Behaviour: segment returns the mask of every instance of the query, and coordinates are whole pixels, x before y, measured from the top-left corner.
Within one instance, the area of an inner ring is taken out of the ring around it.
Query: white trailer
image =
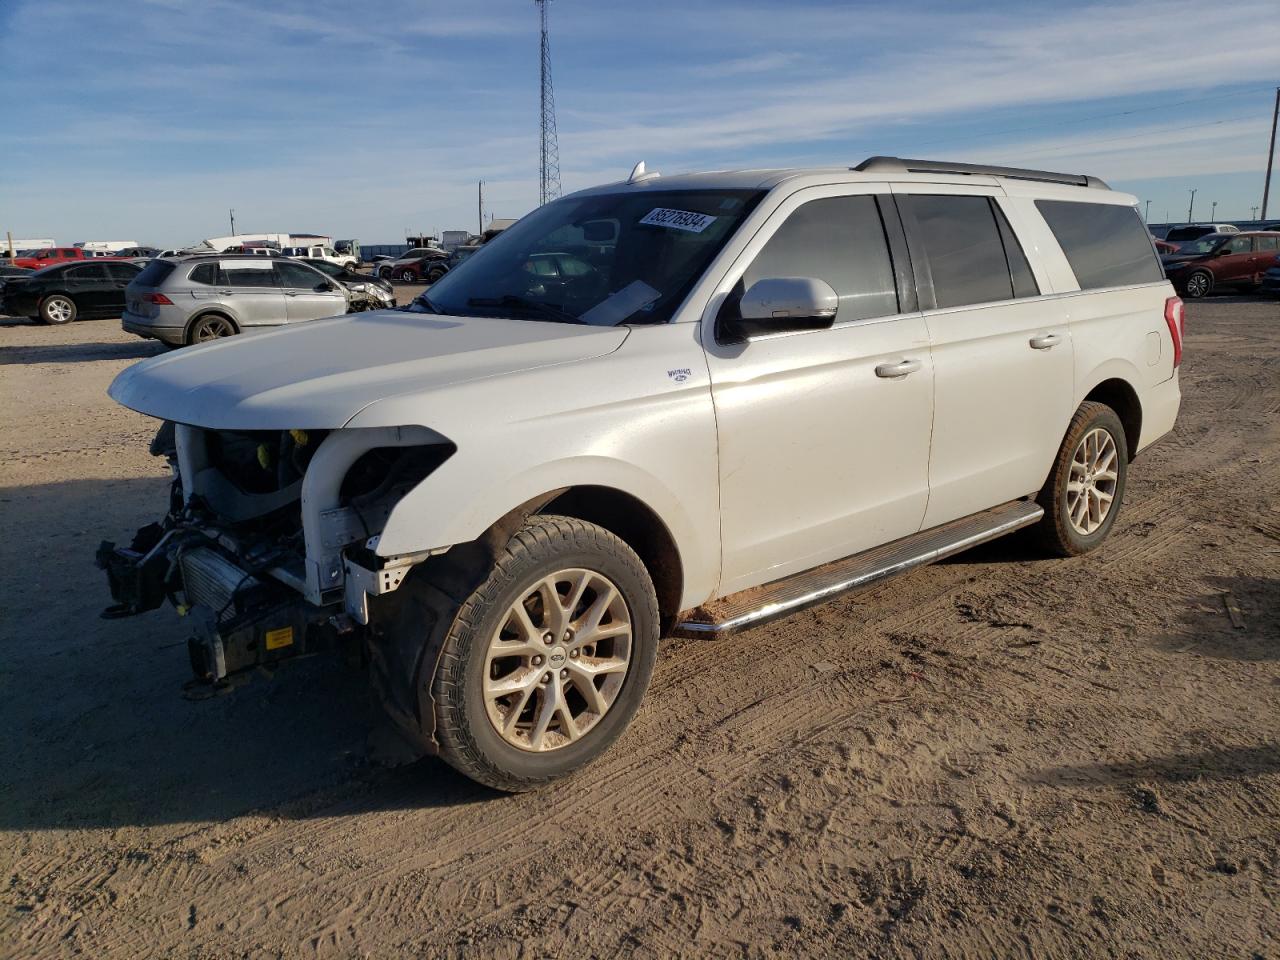
[[[121,241],[87,241],[74,243],[73,246],[89,251],[95,251],[105,253],[112,253],[127,249],[138,247],[140,245],[134,240],[125,240]]]

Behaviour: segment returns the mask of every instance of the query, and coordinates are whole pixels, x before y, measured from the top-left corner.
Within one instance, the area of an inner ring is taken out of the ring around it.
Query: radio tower
[[[539,8],[541,35],[540,43],[541,61],[541,101],[540,108],[541,130],[540,157],[540,205],[561,196],[557,133],[548,36],[547,0],[534,0]]]

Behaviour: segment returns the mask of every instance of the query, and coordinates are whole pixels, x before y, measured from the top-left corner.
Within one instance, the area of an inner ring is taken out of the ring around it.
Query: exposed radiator
[[[196,547],[182,552],[180,563],[185,594],[189,604],[205,606],[221,619],[229,618],[238,612],[232,599],[238,589],[245,589],[258,583],[255,579],[216,551],[206,547]]]

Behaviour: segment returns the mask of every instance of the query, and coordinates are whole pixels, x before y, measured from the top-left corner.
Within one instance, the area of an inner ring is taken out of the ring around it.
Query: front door
[[[933,436],[929,468],[930,499],[923,526],[932,527],[1037,491],[1044,482],[1072,413],[1074,378],[1073,346],[1065,311],[1042,299],[1031,267],[1000,206],[997,188],[950,188],[930,183],[894,188],[912,248],[912,259],[920,285],[921,304],[928,327],[935,373]]]
[[[933,400],[933,372],[926,327],[902,278],[908,268],[896,214],[881,204],[871,185],[814,188],[796,193],[776,210],[719,286],[741,293],[759,278],[808,277],[826,280],[839,296],[839,308],[832,328],[762,336],[739,344],[717,340],[714,319],[705,319],[702,335],[709,366],[718,431],[723,562],[719,596],[767,582],[919,531],[928,498],[927,472]],[[732,310],[737,298],[731,293],[721,311]]]
[[[289,323],[301,322],[344,314],[347,306],[345,297],[337,285],[311,267],[288,260],[276,260],[275,265],[277,281],[284,295],[287,319]]]
[[[1247,235],[1233,237],[1219,247],[1212,263],[1216,283],[1229,284],[1239,284],[1251,282],[1255,271],[1255,255],[1253,238]]]

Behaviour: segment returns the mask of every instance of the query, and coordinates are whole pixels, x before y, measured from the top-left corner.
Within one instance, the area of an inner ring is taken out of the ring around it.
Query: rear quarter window
[[[1089,290],[1162,281],[1164,277],[1149,235],[1136,209],[1125,205],[1049,200],[1036,200],[1036,205],[1062,249],[1082,290]]]
[[[135,279],[136,283],[143,286],[157,287],[166,280],[173,271],[176,265],[171,262],[163,260],[151,260],[142,270]]]

